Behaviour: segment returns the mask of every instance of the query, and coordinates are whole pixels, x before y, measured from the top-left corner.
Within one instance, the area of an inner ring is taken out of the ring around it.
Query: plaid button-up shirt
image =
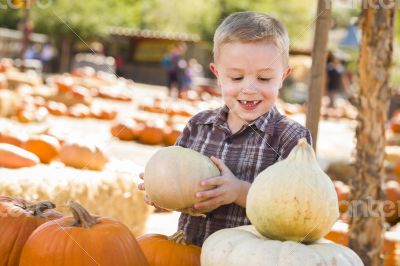
[[[279,113],[275,105],[266,113],[250,123],[244,126],[237,132],[232,134],[227,123],[228,108],[226,105],[218,109],[200,112],[190,120],[175,145],[177,145],[195,150],[209,157],[214,156],[221,159],[237,178],[252,183],[255,177],[262,171],[279,160],[287,157],[300,138],[306,138],[311,145],[311,134],[304,126]],[[218,230],[250,224],[244,208],[232,203],[227,205],[223,205],[211,212],[205,217],[196,217],[181,213],[178,227],[186,233],[187,242],[201,246],[208,236]]]

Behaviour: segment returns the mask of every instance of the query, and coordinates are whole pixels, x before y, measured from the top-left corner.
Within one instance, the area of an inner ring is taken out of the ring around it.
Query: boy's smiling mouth
[[[246,100],[238,100],[239,103],[242,108],[246,110],[253,110],[263,101],[259,100],[254,100],[250,101]]]

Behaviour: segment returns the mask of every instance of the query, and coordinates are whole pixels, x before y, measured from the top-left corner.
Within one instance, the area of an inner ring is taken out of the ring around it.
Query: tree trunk
[[[387,116],[390,93],[389,82],[392,53],[392,46],[394,35],[395,1],[387,0],[369,0],[367,6],[363,5],[360,23],[362,35],[358,65],[359,90],[357,101],[359,113],[357,118],[358,124],[356,131],[357,142],[356,147],[356,163],[357,175],[352,182],[352,191],[353,199],[351,207],[350,240],[350,246],[361,258],[365,265],[383,265],[382,253],[384,229],[383,202],[383,194],[381,186],[384,181],[384,170],[383,166],[385,142],[385,124]]]
[[[20,59],[21,63],[20,68],[21,71],[25,71],[25,64],[24,59],[26,51],[27,50],[30,43],[30,38],[32,31],[32,26],[30,20],[30,9],[25,7],[24,12],[24,16],[22,22],[22,37],[21,42]]]
[[[325,84],[326,68],[328,37],[331,24],[331,0],[319,0],[318,4],[316,26],[313,46],[312,59],[311,77],[308,98],[307,104],[306,127],[310,130],[313,140],[313,144],[314,150],[316,150],[317,138],[320,115],[321,102],[322,94],[325,89]]]
[[[68,37],[64,37],[62,41],[61,48],[60,70],[62,72],[68,72],[69,70],[71,55],[71,41]]]

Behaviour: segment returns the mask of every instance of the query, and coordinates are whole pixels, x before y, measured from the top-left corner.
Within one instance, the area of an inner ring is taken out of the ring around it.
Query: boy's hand
[[[212,156],[211,159],[221,171],[221,176],[219,176],[207,179],[201,181],[200,185],[204,187],[209,187],[215,186],[215,188],[209,190],[201,191],[196,193],[196,197],[203,200],[193,206],[198,209],[216,208],[220,206],[232,203],[236,201],[241,193],[243,180],[242,181],[235,177],[228,167],[219,159]]]
[[[151,201],[150,197],[146,194],[144,197],[144,199],[145,203],[154,207],[158,209],[164,211],[168,211],[164,209],[157,206]],[[139,183],[138,185],[138,189],[142,191],[145,191],[145,184],[143,183]],[[144,176],[144,173],[140,173],[139,176],[139,178],[143,180]]]

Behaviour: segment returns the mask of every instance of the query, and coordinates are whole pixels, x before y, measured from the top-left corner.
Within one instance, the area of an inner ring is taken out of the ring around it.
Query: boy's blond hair
[[[281,22],[276,19],[271,17],[268,14],[246,11],[248,12],[240,12],[234,13],[225,18],[216,31],[213,38],[214,43],[213,52],[215,61],[218,56],[220,47],[224,44],[234,42],[252,42],[265,41],[274,43],[280,51],[284,66],[287,66],[289,58],[289,39],[287,31]],[[276,59],[278,60],[278,55]]]

